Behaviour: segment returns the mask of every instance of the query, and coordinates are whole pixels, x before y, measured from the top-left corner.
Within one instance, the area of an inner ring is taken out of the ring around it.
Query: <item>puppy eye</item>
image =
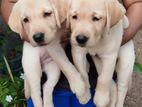
[[[26,23],[30,22],[29,21],[29,19],[27,17],[22,20]]]
[[[74,20],[78,19],[77,15],[73,15],[72,18],[72,19],[76,19]]]
[[[43,15],[43,17],[47,17],[51,16],[52,12],[44,12]]]
[[[100,18],[93,16],[92,19],[92,21],[98,21],[102,18]]]

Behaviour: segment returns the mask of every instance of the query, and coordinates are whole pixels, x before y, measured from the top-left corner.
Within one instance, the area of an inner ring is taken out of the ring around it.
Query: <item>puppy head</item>
[[[10,28],[17,33],[19,33],[22,39],[23,39],[29,42],[34,46],[37,46],[44,45],[48,44],[54,39],[56,31],[57,31],[58,27],[60,27],[60,23],[58,13],[55,7],[47,0],[42,0],[42,2],[39,0],[18,0],[18,1],[14,6],[11,13],[8,24],[9,24]]]
[[[117,23],[121,19],[125,12],[124,12],[122,7],[117,1],[117,0],[79,0],[72,0],[70,8],[69,16],[68,21],[70,25],[72,31],[71,40],[72,44],[77,45],[79,45],[85,47],[94,47],[100,40],[103,36],[107,29],[111,27]],[[116,5],[118,7],[115,7]],[[120,5],[121,7],[121,8],[119,7]],[[113,13],[114,11],[115,13],[115,14]],[[114,5],[115,3],[115,6]],[[116,19],[113,19],[114,18]]]

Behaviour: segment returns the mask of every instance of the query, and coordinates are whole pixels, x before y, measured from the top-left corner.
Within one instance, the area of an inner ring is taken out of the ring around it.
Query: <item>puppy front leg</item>
[[[117,98],[117,88],[116,84],[112,78],[112,80],[110,88],[110,101],[108,106],[106,107],[115,107]],[[101,74],[102,70],[102,62],[100,58],[96,56],[93,58],[93,59],[95,63],[96,68],[99,75]]]
[[[106,107],[108,104],[110,100],[109,97],[110,93],[108,92],[110,92],[110,88],[112,80],[113,72],[114,72],[114,68],[116,63],[117,53],[113,53],[115,54],[105,55],[101,55],[100,57],[102,60],[102,71],[99,76],[98,79],[97,83],[96,92],[94,99],[94,103],[98,106],[96,107]]]
[[[24,75],[24,90],[26,99],[28,99],[30,97],[31,91],[29,83],[25,74]]]
[[[42,107],[41,91],[40,90],[40,82],[42,73],[41,68],[39,54],[37,48],[32,47],[30,44],[25,42],[24,45],[23,52],[22,63],[24,71],[24,75],[25,75],[27,81],[28,81],[31,91],[30,89],[32,99],[35,107]]]
[[[87,70],[87,63],[86,54],[86,50],[87,49],[76,46],[72,45],[72,54],[75,66],[76,66],[78,70],[81,74],[81,76],[82,76],[84,81],[85,81],[87,87],[85,88],[87,88],[86,93],[85,95],[81,96],[78,97],[79,96],[77,96],[79,100],[80,102],[80,103],[84,104],[88,103],[84,101],[89,101],[91,97],[90,90],[90,86],[89,82],[88,73],[89,69],[88,71],[89,67]]]
[[[44,71],[47,75],[48,79],[44,84],[43,89],[43,99],[44,107],[54,107],[53,100],[53,92],[54,88],[58,81],[60,76],[60,70],[56,63],[52,61],[52,62],[45,65],[44,67]]]
[[[118,95],[117,90],[117,83],[116,85],[115,81],[112,80],[112,82],[110,88],[110,101],[108,106],[106,107],[116,107],[117,97],[117,93]]]
[[[82,78],[81,77],[80,73],[78,72],[74,66],[69,60],[66,55],[63,48],[61,46],[59,42],[54,43],[50,44],[46,47],[48,52],[52,58],[58,65],[68,80],[72,91],[78,96],[82,96],[86,93],[86,89],[85,84]]]

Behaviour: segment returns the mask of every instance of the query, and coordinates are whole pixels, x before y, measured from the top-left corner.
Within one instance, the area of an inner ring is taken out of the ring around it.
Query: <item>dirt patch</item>
[[[141,63],[142,63],[142,30],[140,30],[137,34],[134,39],[135,48],[136,56],[136,60]]]
[[[131,90],[128,92],[128,96],[126,97],[125,106],[123,107],[142,107],[142,75],[139,75],[135,73],[133,75],[133,81]]]

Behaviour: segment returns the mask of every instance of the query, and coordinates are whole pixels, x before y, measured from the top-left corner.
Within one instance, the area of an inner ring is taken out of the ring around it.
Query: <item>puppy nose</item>
[[[38,43],[40,43],[44,41],[44,33],[40,32],[39,32],[33,35],[33,37],[34,41]]]
[[[77,37],[76,35],[76,40],[79,44],[83,45],[88,41],[88,37],[87,37],[84,35],[78,35]]]

